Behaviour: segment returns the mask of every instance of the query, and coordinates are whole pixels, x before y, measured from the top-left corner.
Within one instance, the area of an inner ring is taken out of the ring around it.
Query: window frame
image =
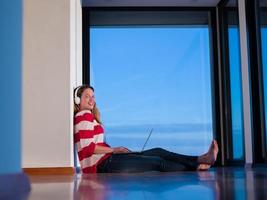
[[[90,32],[89,28],[91,25],[90,12],[101,11],[101,12],[116,11],[122,11],[127,12],[136,11],[163,12],[161,11],[169,12],[173,11],[198,12],[207,12],[208,16],[209,31],[210,37],[210,44],[211,82],[212,110],[213,130],[213,134],[214,138],[218,141],[220,148],[223,149],[226,145],[223,141],[225,126],[225,120],[222,115],[224,108],[223,104],[225,98],[222,98],[221,87],[222,76],[218,64],[218,59],[219,59],[217,50],[219,46],[218,45],[218,38],[216,16],[216,7],[83,7],[82,14],[82,25],[83,29],[82,33],[83,49],[83,84],[90,84]],[[220,150],[216,164],[217,165],[225,165],[225,156],[224,151]]]
[[[235,19],[228,19],[228,12],[238,12],[237,7],[226,7],[229,1],[225,0],[220,2],[217,7],[218,7],[218,14],[219,32],[220,36],[218,41],[220,44],[220,54],[219,52],[221,58],[220,62],[221,66],[222,90],[222,100],[223,106],[222,104],[223,109],[222,109],[224,113],[222,117],[223,119],[224,133],[225,133],[222,137],[223,142],[224,146],[224,161],[225,165],[230,165],[239,166],[245,164],[245,155],[244,155],[242,159],[234,159],[233,152],[233,141],[232,120],[231,97],[230,74],[230,65],[229,46],[228,25],[235,24],[235,23],[240,24],[237,22],[235,22]],[[244,134],[243,136],[243,150],[245,154],[245,150]],[[238,21],[238,15],[237,18]]]

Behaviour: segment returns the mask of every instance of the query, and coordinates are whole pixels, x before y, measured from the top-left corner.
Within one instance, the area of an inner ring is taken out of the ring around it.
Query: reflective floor
[[[220,199],[247,199],[251,200],[256,199],[267,199],[267,168],[255,168],[251,169],[237,168],[215,168],[211,170],[203,172],[188,172],[166,173],[153,172],[137,174],[101,174],[82,176],[80,174],[73,176],[30,176],[32,190],[27,198],[31,200],[42,199],[52,199],[61,200],[75,199],[102,200],[109,199],[113,200],[128,199],[134,200],[169,199]]]

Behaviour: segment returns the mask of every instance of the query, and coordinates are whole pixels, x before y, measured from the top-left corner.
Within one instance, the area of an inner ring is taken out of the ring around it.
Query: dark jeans
[[[155,171],[168,172],[175,171],[179,171],[196,170],[198,165],[197,156],[188,156],[170,152],[164,149],[160,148],[154,148],[142,152],[141,154],[113,154],[107,159],[100,164],[97,171],[101,173],[127,172],[138,172]]]

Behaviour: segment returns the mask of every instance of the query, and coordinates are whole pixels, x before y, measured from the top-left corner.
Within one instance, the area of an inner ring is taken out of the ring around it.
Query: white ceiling
[[[83,7],[97,7],[101,6],[105,7],[120,6],[176,6],[195,7],[213,7],[217,5],[220,0],[82,0],[82,3]]]

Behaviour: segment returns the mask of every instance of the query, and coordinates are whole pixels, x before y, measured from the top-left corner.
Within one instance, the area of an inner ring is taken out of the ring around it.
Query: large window
[[[196,155],[206,151],[213,137],[212,104],[210,48],[210,30],[208,24],[196,25],[188,25],[128,25],[118,26],[110,25],[106,26],[94,25],[90,26],[90,82],[95,88],[96,101],[101,113],[103,123],[105,127],[107,143],[113,146],[126,146],[133,150],[141,150],[151,129],[154,130],[145,148],[162,147],[175,152],[192,155]]]

